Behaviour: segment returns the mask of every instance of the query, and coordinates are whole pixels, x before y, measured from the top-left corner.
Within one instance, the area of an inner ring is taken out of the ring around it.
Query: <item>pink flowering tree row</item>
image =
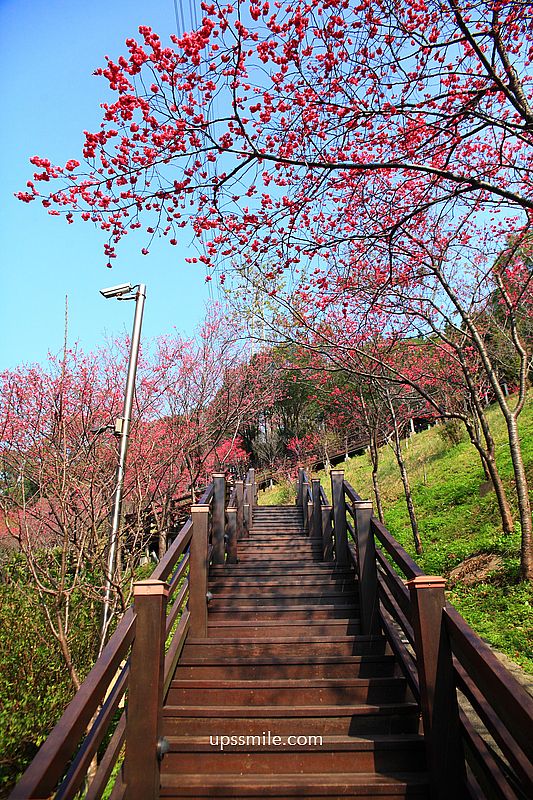
[[[51,634],[57,640],[74,688],[81,682],[72,649],[71,607],[83,594],[97,609],[102,600],[110,514],[117,462],[117,441],[107,429],[121,413],[128,343],[120,340],[114,352],[104,351],[86,355],[76,348],[66,351],[60,359],[52,358],[47,366],[21,367],[0,375],[0,421],[3,485],[0,499],[3,539],[13,541],[23,553]],[[153,353],[145,353],[140,360],[124,491],[123,516],[113,598],[113,615],[119,616],[130,601],[134,570],[152,542],[157,542],[156,554],[162,556],[175,520],[175,502],[206,483],[212,470],[247,464],[248,454],[243,450],[240,431],[277,393],[260,357],[247,361],[227,321],[216,311],[212,312],[195,339],[166,338],[156,343]]]

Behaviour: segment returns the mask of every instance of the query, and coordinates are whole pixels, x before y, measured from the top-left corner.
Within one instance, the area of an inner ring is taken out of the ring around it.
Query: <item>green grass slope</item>
[[[474,571],[472,585],[451,579],[448,597],[477,633],[529,672],[533,673],[533,587],[518,582],[520,537],[517,523],[513,536],[502,535],[494,492],[481,492],[485,478],[476,452],[467,440],[453,446],[443,439],[437,426],[414,436],[403,444],[424,550],[423,556],[416,556],[400,476],[392,450],[388,446],[382,447],[379,475],[387,527],[428,574],[449,576],[450,572],[466,559],[483,554],[494,554],[493,567],[477,578]],[[497,444],[497,458],[511,501],[513,497],[512,465],[506,441],[504,424],[497,408],[491,408],[488,414]],[[366,454],[344,462],[345,476],[361,496],[372,498],[370,459]],[[524,455],[530,480],[533,486],[533,393],[520,418],[519,424]],[[293,503],[295,495],[293,488],[283,484],[260,494],[260,504]],[[317,473],[329,494],[329,478],[324,471]]]

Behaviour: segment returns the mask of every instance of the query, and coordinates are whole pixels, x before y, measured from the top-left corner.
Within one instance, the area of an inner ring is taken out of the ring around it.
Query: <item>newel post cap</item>
[[[420,575],[422,576],[417,576],[407,581],[408,588],[416,590],[429,588],[434,589],[440,588],[444,589],[446,585],[446,579],[440,576],[432,576]]]

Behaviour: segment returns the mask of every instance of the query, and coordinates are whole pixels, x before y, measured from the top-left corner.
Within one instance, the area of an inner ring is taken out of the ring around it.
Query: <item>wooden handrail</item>
[[[125,613],[99,658],[57,724],[43,744],[10,796],[10,800],[16,800],[49,797],[56,792],[57,799],[74,797],[82,785],[86,772],[112,721],[129,684],[129,668],[127,664],[121,668],[135,640],[136,616],[131,606]],[[189,580],[187,576],[190,567],[189,548],[193,534],[193,524],[190,516],[155,569],[149,582],[169,582],[169,599],[176,595],[165,620],[164,638],[172,634],[164,669],[164,679],[166,688],[183,645],[189,627],[190,615],[185,606],[189,592]],[[87,794],[93,800],[100,798],[120,754],[126,731],[125,720],[121,718],[96,773],[95,779]],[[209,507],[213,500],[214,488],[211,483],[203,492],[199,503]],[[65,766],[75,757],[64,779]]]
[[[376,517],[372,515],[369,522],[372,539],[382,547],[375,550],[374,567],[369,563],[366,550],[366,570],[372,580],[377,579],[381,626],[415,696],[420,699],[423,709],[433,797],[443,799],[470,791],[480,796],[484,785],[497,787],[498,797],[533,797],[533,700],[453,607],[444,601],[444,579],[428,576]],[[344,479],[342,470],[332,470],[332,483],[335,556],[339,563],[346,552],[361,577],[360,592],[363,627],[365,591],[367,608],[373,597],[361,568],[361,529],[365,529],[365,521],[359,518],[361,508],[366,507],[357,491]],[[309,481],[304,471],[300,470],[298,492],[303,508],[314,499],[309,496]],[[458,706],[457,689],[461,690],[471,706],[468,715]],[[504,767],[490,737],[498,744],[508,762]],[[318,498],[321,506],[328,500],[321,486]],[[480,729],[469,720],[477,715],[480,721]],[[488,730],[488,740],[482,733],[483,725]],[[465,769],[466,758],[472,771]]]
[[[447,605],[444,611],[444,621],[451,643],[452,652],[475,685],[485,698],[491,697],[491,705],[498,718],[512,734],[515,743],[533,764],[533,698],[504,666],[491,650],[470,627],[453,606]],[[533,789],[533,765],[530,773]]]
[[[378,540],[400,568],[404,575],[408,579],[424,575],[423,571],[389,532],[387,529],[376,517],[372,517],[371,522],[374,534]]]
[[[355,570],[359,578],[362,633],[370,634],[384,633],[422,710],[432,792],[437,799],[463,795],[492,777],[502,798],[519,787],[524,797],[533,796],[533,741],[529,733],[533,725],[533,700],[454,609],[445,602],[443,578],[426,575],[381,522],[372,515],[371,508],[344,479],[342,470],[332,470],[332,506],[323,488],[300,470],[297,497],[302,508],[307,532],[323,541],[323,559],[334,558],[341,567]],[[10,800],[50,798],[62,778],[67,763],[72,763],[55,797],[67,800],[74,797],[127,689],[130,695],[128,721],[123,714],[110,740],[87,795],[90,800],[100,800],[126,740],[128,754],[128,731],[134,731],[130,752],[139,752],[144,748],[142,710],[135,688],[145,685],[143,670],[158,677],[151,701],[148,752],[151,776],[138,774],[130,762],[119,776],[112,797],[125,797],[128,774],[133,785],[147,785],[144,796],[156,799],[159,767],[155,755],[158,726],[157,709],[167,691],[189,630],[196,636],[207,635],[207,581],[210,555],[215,549],[211,538],[216,491],[210,484],[164,557],[138,595],[155,595],[127,611],[89,675],[11,795]],[[239,514],[245,514],[249,531],[256,498],[255,470],[249,470],[244,485],[238,480],[229,498],[234,505],[224,503],[218,522],[224,526],[225,558],[237,557]],[[144,656],[143,640],[157,642],[158,662]],[[504,766],[491,741],[483,735],[484,725],[508,761]],[[470,710],[467,715],[458,706],[457,689],[461,690]],[[472,715],[479,717],[481,729],[472,725]],[[175,601],[167,607],[167,595]],[[132,647],[131,665],[126,661]]]

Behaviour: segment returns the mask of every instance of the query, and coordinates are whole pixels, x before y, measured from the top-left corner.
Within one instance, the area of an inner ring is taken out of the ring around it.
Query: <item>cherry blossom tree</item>
[[[53,216],[64,212],[69,223],[77,216],[100,225],[109,237],[104,249],[111,265],[121,237],[144,227],[143,253],[149,253],[151,236],[163,235],[174,245],[189,224],[202,247],[201,262],[241,272],[260,270],[275,296],[280,274],[300,283],[298,310],[335,307],[364,318],[370,306],[388,313],[387,331],[394,338],[432,333],[450,346],[448,325],[472,348],[505,420],[514,471],[522,536],[522,573],[533,579],[531,506],[516,422],[525,402],[529,352],[516,321],[517,301],[511,287],[521,285],[519,255],[529,236],[533,210],[531,159],[533,139],[533,37],[529,4],[515,0],[363,0],[355,5],[343,0],[274,3],[239,0],[231,5],[203,4],[202,26],[165,46],[148,27],[140,27],[141,38],[127,40],[127,53],[97,71],[106,79],[114,98],[105,104],[101,129],[86,134],[82,156],[58,167],[38,155],[31,159],[37,170],[19,199],[29,202],[39,199]],[[490,355],[480,320],[488,299],[496,291],[506,319],[506,330],[519,362],[519,397],[509,403]],[[513,235],[514,256],[494,263]],[[530,284],[531,272],[526,264],[525,284]]]
[[[128,342],[119,341],[114,349],[86,355],[77,348],[66,349],[60,359],[51,358],[47,367],[24,367],[0,374],[0,418],[2,470],[3,477],[0,504],[2,524],[23,553],[31,580],[51,634],[57,641],[74,689],[80,685],[79,671],[71,648],[73,609],[82,597],[97,610],[101,607],[105,580],[109,524],[118,455],[115,439],[108,430],[121,412]],[[261,354],[249,361],[221,309],[212,310],[196,339],[166,338],[140,356],[124,490],[123,514],[110,613],[112,619],[119,617],[130,602],[135,570],[156,537],[161,557],[173,526],[176,501],[207,482],[210,471],[248,462],[239,431],[276,397],[276,386]],[[97,613],[94,628],[95,646],[98,635]]]

